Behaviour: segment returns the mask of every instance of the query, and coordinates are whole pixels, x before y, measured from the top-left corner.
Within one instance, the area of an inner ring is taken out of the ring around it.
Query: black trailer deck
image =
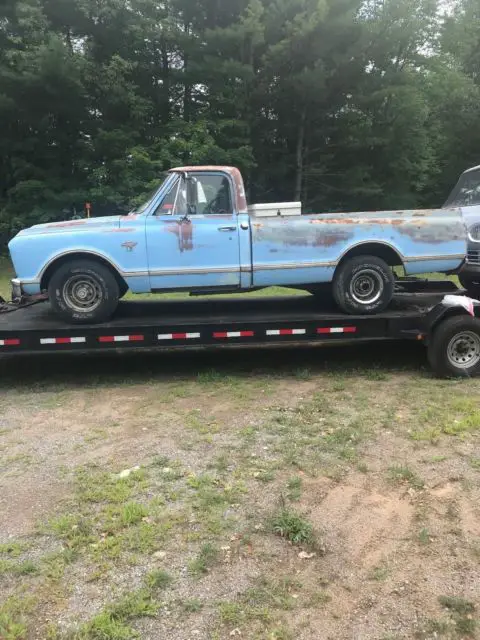
[[[302,343],[331,344],[337,342],[350,342],[406,339],[423,341],[429,344],[437,327],[453,317],[463,319],[463,324],[474,322],[478,324],[478,359],[459,356],[457,371],[451,361],[449,373],[453,375],[474,375],[480,367],[480,320],[473,318],[460,308],[448,308],[440,304],[444,295],[458,290],[447,285],[442,289],[398,294],[388,311],[374,316],[351,316],[338,312],[332,304],[324,301],[322,306],[318,298],[310,295],[285,297],[201,298],[182,300],[122,301],[113,321],[99,325],[73,325],[62,322],[53,314],[47,301],[0,315],[0,354],[90,351],[148,348],[178,349],[235,345],[279,345]],[[475,367],[464,366],[471,361]]]

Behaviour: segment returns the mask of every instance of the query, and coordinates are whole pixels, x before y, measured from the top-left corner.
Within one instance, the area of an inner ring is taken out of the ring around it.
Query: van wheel
[[[433,371],[440,377],[471,377],[480,375],[480,320],[466,315],[461,315],[449,318],[441,322],[434,332],[428,346],[428,358]]]
[[[48,291],[51,305],[55,312],[68,322],[79,324],[105,322],[112,316],[118,305],[120,292],[118,283],[113,273],[106,267],[92,260],[75,260],[62,265],[53,273],[48,286]]]
[[[384,260],[374,256],[359,256],[348,259],[336,269],[333,281],[333,295],[338,306],[345,312],[349,314],[372,315],[385,310],[393,299],[395,282],[393,272]]]

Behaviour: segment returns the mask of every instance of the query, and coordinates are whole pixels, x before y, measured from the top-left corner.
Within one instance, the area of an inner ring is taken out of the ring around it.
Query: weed
[[[386,579],[388,577],[389,573],[389,568],[385,565],[379,565],[375,567],[374,567],[369,576],[371,580],[378,581],[382,581]]]
[[[472,602],[460,597],[444,596],[440,596],[438,600],[440,604],[451,612],[455,625],[456,632],[460,637],[473,636],[477,627],[477,623],[473,616],[475,610],[475,606]]]
[[[205,543],[202,547],[197,557],[189,563],[189,571],[194,575],[200,575],[205,574],[217,563],[219,555],[219,550],[210,543]]]
[[[11,596],[2,603],[0,603],[0,636],[1,640],[24,640],[27,634],[26,617],[34,603],[34,599],[30,597],[22,598]]]
[[[234,602],[221,602],[218,607],[220,618],[222,623],[226,625],[236,626],[240,624],[244,618],[245,612],[239,604]]]
[[[312,375],[310,369],[306,368],[298,368],[293,371],[293,373],[294,377],[299,380],[305,381],[311,379]]]
[[[475,607],[473,603],[460,597],[444,596],[439,596],[438,600],[440,605],[460,615],[466,615],[471,614],[475,611]]]
[[[6,554],[11,557],[17,557],[21,555],[25,551],[28,549],[28,545],[26,543],[12,542],[0,544],[0,554]]]
[[[120,521],[123,526],[130,526],[138,523],[144,518],[148,516],[148,510],[144,505],[137,502],[129,502],[122,507],[120,514]]]
[[[257,472],[254,474],[254,478],[259,481],[266,483],[273,481],[275,478],[275,474],[271,471],[267,470],[264,470]]]
[[[155,570],[146,575],[145,582],[148,588],[153,589],[164,589],[172,583],[173,579],[166,571],[162,570]]]
[[[138,617],[151,617],[156,615],[159,607],[153,600],[151,590],[147,588],[143,588],[128,594],[122,599],[108,608],[108,612],[114,620],[126,621]]]
[[[314,540],[312,525],[307,520],[297,513],[287,508],[283,508],[279,512],[273,519],[272,524],[273,532],[281,537],[286,539],[293,544],[312,544]]]
[[[388,474],[391,481],[399,483],[407,483],[413,488],[419,490],[424,488],[424,483],[419,476],[406,465],[394,465],[388,468]]]
[[[194,613],[199,612],[203,608],[203,604],[200,600],[196,599],[190,599],[185,601],[184,601],[181,606],[184,611],[188,613]]]
[[[425,528],[422,528],[418,534],[417,538],[419,543],[422,545],[428,545],[431,541],[430,535],[428,529],[424,527]]]
[[[198,373],[197,378],[197,382],[202,385],[209,386],[218,385],[226,382],[228,383],[231,381],[223,374],[213,369],[211,369],[206,371]]]
[[[291,501],[298,501],[301,496],[302,486],[303,482],[301,476],[294,476],[289,479],[287,483],[287,487],[288,491],[287,496]]]
[[[122,620],[115,619],[113,615],[109,612],[102,612],[86,623],[75,633],[71,636],[71,640],[130,640],[135,637],[134,631],[130,626],[125,624]]]
[[[478,470],[480,471],[480,458],[476,458],[474,457],[470,459],[470,465],[473,469]]]

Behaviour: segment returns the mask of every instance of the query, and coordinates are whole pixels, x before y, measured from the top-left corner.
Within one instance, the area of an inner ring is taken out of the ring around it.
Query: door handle
[[[235,226],[228,226],[224,227],[218,227],[218,230],[222,232],[232,232],[237,230],[237,227]]]

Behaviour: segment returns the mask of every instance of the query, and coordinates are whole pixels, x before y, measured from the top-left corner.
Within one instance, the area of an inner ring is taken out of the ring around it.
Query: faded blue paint
[[[172,173],[138,214],[38,225],[20,232],[9,245],[16,272],[25,292],[32,294],[40,291],[44,272],[58,257],[77,254],[97,256],[107,261],[122,275],[133,292],[140,293],[156,290],[198,290],[224,287],[233,290],[272,285],[301,285],[331,281],[337,265],[349,250],[368,242],[387,245],[397,253],[408,274],[457,270],[465,258],[467,240],[461,209],[343,214],[320,214],[283,218],[254,218],[245,213],[182,216],[155,213],[178,176]]]

